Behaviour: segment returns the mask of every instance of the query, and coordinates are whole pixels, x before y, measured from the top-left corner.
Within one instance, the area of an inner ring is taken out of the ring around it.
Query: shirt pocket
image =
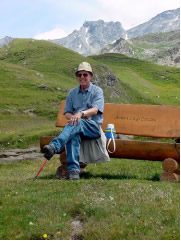
[[[92,99],[92,95],[90,94],[87,100],[87,101],[86,105],[88,109],[92,108],[92,103],[93,103]]]
[[[92,102],[89,100],[87,103],[87,107],[88,109],[92,108]]]
[[[73,103],[73,112],[75,113],[80,110],[82,109],[82,104],[80,100],[74,100]]]

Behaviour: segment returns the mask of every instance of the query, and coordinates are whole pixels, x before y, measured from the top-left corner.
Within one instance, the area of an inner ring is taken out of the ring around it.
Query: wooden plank
[[[103,130],[105,129],[108,123],[114,123],[115,127],[117,133],[132,135],[142,136],[161,137],[167,138],[178,137],[180,136],[180,107],[170,106],[146,105],[114,104],[105,104],[104,117]]]
[[[65,100],[61,100],[63,101],[61,102],[57,118],[56,123],[56,127],[63,127],[67,124],[67,120],[63,114],[65,104]]]
[[[104,106],[104,121],[102,127],[103,131],[106,129],[107,125],[111,123],[115,125],[116,132],[119,134],[123,134],[141,136],[145,136],[167,138],[176,138],[180,137],[180,108],[175,106],[168,106],[146,105],[141,105],[119,104],[114,104],[106,103]],[[64,109],[65,101],[62,101],[56,123],[56,127],[64,127],[67,123],[67,121],[63,114],[62,115]]]
[[[115,158],[137,159],[142,160],[162,161],[167,158],[172,158],[179,162],[180,160],[180,144],[174,144],[159,142],[148,142],[129,140],[121,140],[117,139],[116,142],[116,150],[114,153],[110,153],[110,157]],[[113,150],[113,146],[112,142],[111,142],[109,150]]]

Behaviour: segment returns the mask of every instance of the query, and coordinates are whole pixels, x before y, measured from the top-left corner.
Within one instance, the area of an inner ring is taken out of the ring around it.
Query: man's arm
[[[87,118],[87,119],[93,115],[96,115],[98,111],[98,108],[94,107],[89,109],[88,109],[84,111],[83,112],[83,118]]]
[[[77,113],[73,115],[72,113],[68,112],[65,113],[66,120],[67,119],[68,119],[70,124],[73,125],[77,124],[75,123],[79,124],[79,120],[82,118],[83,118],[87,119],[93,115],[96,115],[98,111],[98,108],[92,107],[94,108],[91,108],[81,112],[77,112]]]
[[[72,113],[68,112],[66,112],[65,115],[66,119],[70,120],[73,115]]]

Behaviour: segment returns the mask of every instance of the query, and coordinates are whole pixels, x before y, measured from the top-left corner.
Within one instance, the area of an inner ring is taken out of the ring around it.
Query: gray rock
[[[6,45],[14,39],[12,38],[7,36],[1,39],[0,40],[0,48],[4,46],[5,45]],[[8,51],[7,49],[6,51]]]
[[[86,56],[95,54],[98,52],[105,46],[109,43],[111,43],[122,37],[123,38],[127,37],[126,36],[126,32],[123,28],[120,22],[104,22],[103,20],[100,20],[96,21],[86,21],[80,29],[81,30],[74,30],[71,34],[64,38],[51,41],[54,42],[65,47],[75,51],[81,54]]]
[[[107,90],[103,93],[105,93],[105,101],[108,102],[112,102],[114,98],[119,98],[122,96],[128,95],[127,94],[122,87],[122,84],[120,80],[105,66],[100,65],[102,66],[96,65],[98,66],[94,66],[94,76],[92,82],[103,89],[103,90]]]
[[[53,91],[53,89],[45,85],[41,84],[41,85],[37,87],[43,90],[48,90]]]
[[[109,53],[119,53],[127,55],[133,55],[134,53],[134,49],[133,51],[132,47],[127,44],[129,42],[124,39],[120,38],[121,39],[118,39],[115,43],[107,45],[107,46],[100,51],[100,54]]]
[[[23,149],[15,149],[4,151],[0,151],[0,163],[8,163],[17,162],[25,160],[33,160],[44,157],[43,156],[43,155],[40,151],[39,147],[31,147],[33,148]]]
[[[74,240],[80,239],[81,235],[81,234],[83,231],[83,223],[82,221],[77,219],[78,220],[74,220],[71,222],[72,228],[71,239]]]
[[[150,20],[133,28],[132,28],[127,31],[127,35],[128,39],[131,39],[136,37],[145,35],[146,34],[153,33],[168,32],[180,29],[180,8],[177,8],[179,9],[165,11],[157,15]]]
[[[108,53],[118,53],[123,54],[128,56],[153,62],[161,65],[165,65],[179,67],[180,61],[180,32],[181,31],[177,30],[176,31],[166,32],[167,33],[149,34],[145,35],[141,37],[139,37],[132,39],[127,40],[121,39],[117,40],[115,43],[107,45],[106,47],[101,50],[101,54]]]

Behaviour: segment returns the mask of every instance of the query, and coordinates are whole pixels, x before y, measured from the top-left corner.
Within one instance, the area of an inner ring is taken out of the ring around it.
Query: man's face
[[[90,84],[90,82],[92,78],[92,76],[89,72],[85,71],[79,71],[77,75],[81,89],[84,90],[88,88]]]

